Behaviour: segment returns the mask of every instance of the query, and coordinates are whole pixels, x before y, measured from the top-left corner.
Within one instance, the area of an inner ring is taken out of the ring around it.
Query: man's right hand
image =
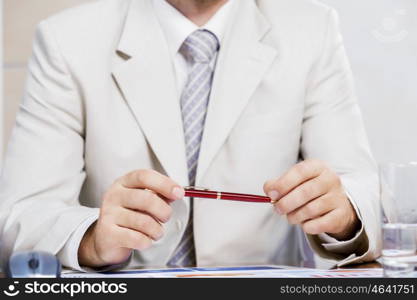
[[[172,209],[169,203],[184,198],[184,189],[169,178],[153,170],[139,170],[130,173],[117,180],[104,195],[99,218],[88,230],[81,241],[78,253],[80,265],[91,267],[100,267],[122,263],[128,259],[133,249],[142,250],[149,248],[153,241],[159,240],[163,235],[163,228],[162,224],[168,221],[172,213]]]

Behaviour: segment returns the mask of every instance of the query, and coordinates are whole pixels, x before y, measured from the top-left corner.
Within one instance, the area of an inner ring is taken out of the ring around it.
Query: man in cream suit
[[[0,184],[1,212],[5,220],[2,236],[11,250],[33,249],[48,251],[57,255],[65,266],[74,268],[188,266],[275,264],[298,265],[309,259],[301,232],[305,232],[311,247],[322,257],[337,260],[339,265],[373,260],[379,253],[378,183],[376,167],[371,156],[355,97],[351,74],[338,28],[336,13],[332,9],[310,0],[100,0],[67,11],[43,21],[38,28],[24,97],[10,143]],[[218,190],[268,195],[275,204],[257,204],[184,198],[184,185],[202,186]]]

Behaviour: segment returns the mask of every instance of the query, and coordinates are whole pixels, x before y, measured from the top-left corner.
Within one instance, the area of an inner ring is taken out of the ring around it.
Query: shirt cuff
[[[329,234],[323,233],[317,235],[318,242],[320,242],[325,249],[330,252],[337,254],[349,255],[353,253],[360,255],[362,253],[358,253],[366,250],[361,246],[365,243],[366,245],[366,235],[363,224],[361,215],[357,206],[348,192],[345,191],[349,200],[355,211],[358,218],[361,223],[361,228],[357,232],[354,237],[348,240],[342,241],[330,236]]]
[[[57,255],[62,265],[69,268],[80,271],[86,271],[79,264],[78,254],[78,250],[82,239],[89,228],[93,223],[97,221],[98,217],[99,216],[95,215],[90,217],[80,224],[76,230],[72,234],[64,246]]]
[[[363,224],[362,224],[360,229],[355,235],[352,239],[344,241],[340,241],[334,238],[329,235],[324,233],[317,236],[322,245],[327,251],[338,254],[344,254],[349,255],[353,253],[357,253],[360,246],[363,243],[361,242],[366,240],[366,237]]]
[[[81,267],[79,263],[78,252],[81,241],[87,231],[92,224],[98,220],[98,214],[90,217],[80,224],[78,228],[72,234],[64,246],[61,250],[57,255],[62,265],[73,270],[84,272],[94,272],[92,273],[104,272],[112,270],[119,269],[126,267],[129,263],[132,257],[132,253],[126,261],[120,264],[114,265],[105,266],[100,268]]]

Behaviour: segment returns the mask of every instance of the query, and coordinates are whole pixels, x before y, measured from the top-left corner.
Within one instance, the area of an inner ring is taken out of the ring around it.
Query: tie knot
[[[186,59],[193,62],[209,63],[219,49],[219,42],[216,36],[211,32],[207,30],[197,30],[187,37],[180,50]]]

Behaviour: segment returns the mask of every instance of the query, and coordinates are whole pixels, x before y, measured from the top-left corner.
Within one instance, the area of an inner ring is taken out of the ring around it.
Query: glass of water
[[[381,166],[380,170],[381,184],[381,199],[383,218],[383,239],[382,262],[384,270],[384,276],[389,277],[416,277],[417,257],[417,163],[395,164],[397,163],[388,163]]]

